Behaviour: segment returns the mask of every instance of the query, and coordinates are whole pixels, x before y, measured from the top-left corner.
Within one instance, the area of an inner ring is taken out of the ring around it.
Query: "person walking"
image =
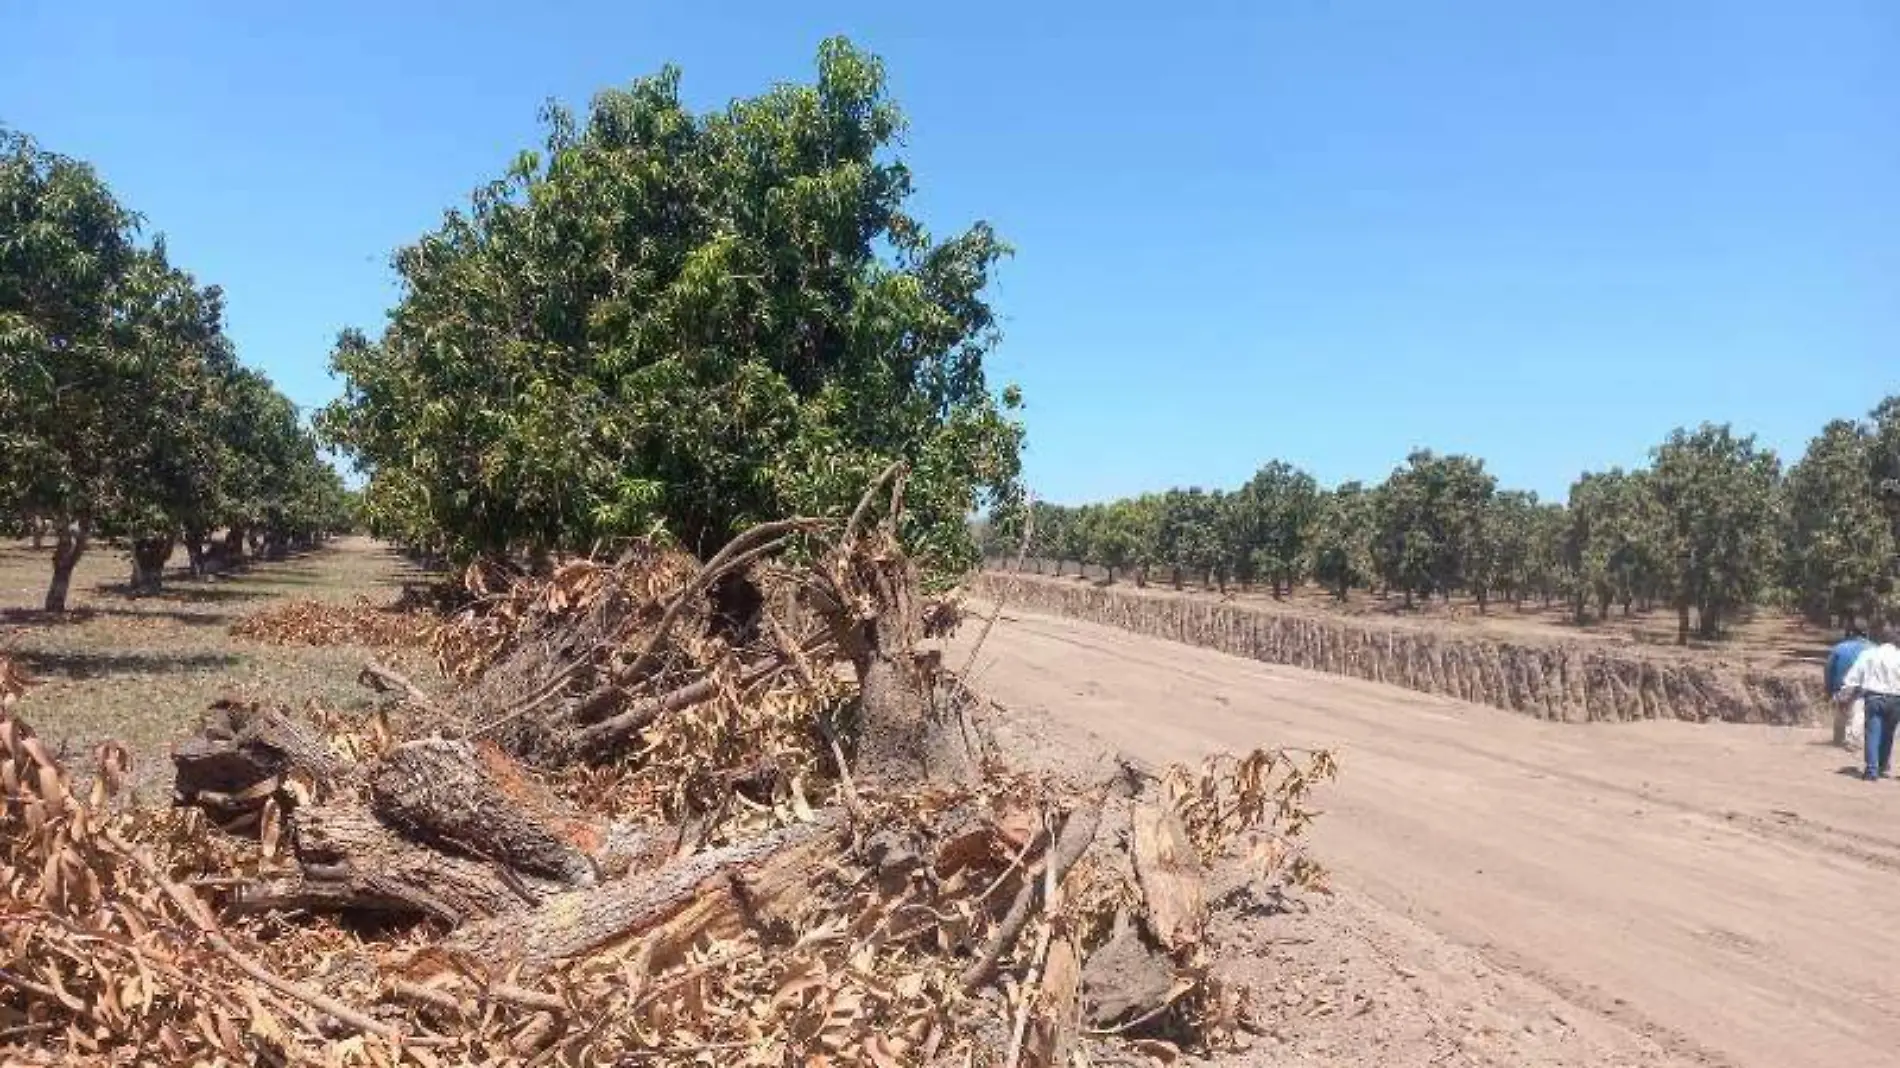
[[[1900,734],[1900,648],[1895,645],[1895,627],[1887,626],[1879,637],[1880,643],[1862,652],[1848,670],[1835,697],[1836,705],[1845,705],[1860,697],[1865,700],[1865,780],[1872,781],[1890,774],[1896,732]]]
[[[1872,647],[1864,627],[1856,623],[1851,623],[1846,627],[1843,640],[1833,646],[1826,661],[1824,674],[1826,695],[1831,699],[1838,696],[1847,673],[1862,652]],[[1835,745],[1847,747],[1861,744],[1864,721],[1864,700],[1857,699],[1849,704],[1836,703],[1833,720],[1833,740]]]

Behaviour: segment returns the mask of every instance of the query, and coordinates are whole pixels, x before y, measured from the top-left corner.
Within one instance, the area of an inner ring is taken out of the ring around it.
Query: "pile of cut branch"
[[[17,1058],[293,1063],[1068,1065],[1107,1055],[1221,1047],[1249,1026],[1245,993],[1215,978],[1203,941],[1209,864],[1248,843],[1270,860],[1269,884],[1312,876],[1283,841],[1303,827],[1305,791],[1331,764],[1264,752],[1156,773],[1113,759],[1080,784],[1010,771],[986,747],[983,706],[922,647],[931,612],[892,533],[901,506],[902,472],[892,471],[845,524],[789,519],[749,531],[705,564],[643,546],[615,563],[574,562],[542,580],[471,571],[473,604],[435,636],[452,693],[435,694],[377,664],[363,678],[393,695],[385,710],[359,721],[226,701],[175,752],[177,807],[156,811],[112,803],[129,756],[103,746],[86,796],[22,721],[0,707],[6,938],[0,970],[0,1051]]]

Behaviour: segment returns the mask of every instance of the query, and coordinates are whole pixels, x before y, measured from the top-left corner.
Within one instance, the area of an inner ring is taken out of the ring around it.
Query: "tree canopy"
[[[891,150],[904,124],[878,61],[839,39],[820,47],[815,83],[780,86],[701,115],[682,104],[676,68],[597,95],[583,117],[550,107],[542,150],[523,152],[504,175],[395,257],[403,294],[380,338],[345,332],[332,357],[346,394],[322,415],[324,432],[367,471],[366,509],[381,531],[460,554],[569,549],[662,531],[703,553],[760,518],[843,511],[892,460],[909,463],[905,539],[929,569],[960,570],[976,558],[965,520],[975,508],[1014,500],[1021,433],[1015,391],[991,392],[982,364],[998,333],[984,290],[1005,244],[982,222],[939,242],[906,209],[914,178]]]

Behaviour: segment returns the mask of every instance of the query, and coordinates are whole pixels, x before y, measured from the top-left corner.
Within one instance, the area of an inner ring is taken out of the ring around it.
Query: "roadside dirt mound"
[[[1674,657],[1576,642],[1535,643],[1446,636],[1422,629],[1409,629],[1203,600],[1154,596],[1137,590],[985,572],[972,578],[966,588],[974,596],[1031,610],[1102,624],[1267,662],[1379,682],[1555,720],[1575,722],[1671,719],[1793,725],[1818,722],[1825,708],[1819,680],[1811,672],[1740,666],[1713,658]]]

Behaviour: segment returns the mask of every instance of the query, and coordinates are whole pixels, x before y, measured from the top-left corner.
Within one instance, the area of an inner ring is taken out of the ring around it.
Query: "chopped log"
[[[803,893],[839,852],[846,823],[842,809],[825,809],[810,823],[785,827],[739,843],[695,854],[651,873],[632,876],[597,888],[558,894],[530,912],[471,925],[454,934],[445,945],[480,964],[503,971],[517,966],[528,976],[565,961],[643,936],[655,938],[653,958],[657,966],[672,960],[702,936],[731,937],[749,926],[768,920]]]
[[[488,859],[572,886],[592,886],[599,878],[590,853],[600,845],[602,834],[559,805],[549,793],[533,785],[517,764],[493,745],[431,737],[399,745],[378,763],[368,778],[371,806],[379,817],[412,838],[476,858]]]
[[[402,837],[380,822],[367,808],[352,799],[302,807],[290,816],[295,855],[301,869],[296,874],[241,889],[228,907],[236,912],[291,911],[367,911],[426,916],[455,924],[525,912],[567,888],[559,883],[516,872],[504,865],[445,853]]]
[[[1136,806],[1133,822],[1133,850],[1136,873],[1144,897],[1149,928],[1162,946],[1176,952],[1201,940],[1208,917],[1205,882],[1199,859],[1179,818],[1172,809],[1149,803]]]
[[[295,771],[321,783],[341,778],[351,766],[314,727],[297,719],[281,708],[222,700],[212,705],[198,734],[173,747],[175,803],[202,806],[224,820],[260,809],[282,776]]]

